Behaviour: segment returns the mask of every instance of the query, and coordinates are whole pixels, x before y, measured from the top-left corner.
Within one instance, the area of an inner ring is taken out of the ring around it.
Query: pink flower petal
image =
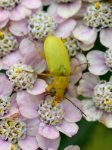
[[[37,110],[28,106],[22,106],[18,108],[20,109],[19,110],[22,116],[26,118],[30,119],[38,117],[38,112],[36,111]]]
[[[108,72],[109,69],[108,68],[105,63],[105,59],[104,52],[95,50],[90,52],[89,52],[87,56],[87,58],[89,65],[89,71],[94,74],[97,75],[102,75]]]
[[[30,119],[37,117],[38,115],[37,109],[39,104],[40,104],[42,99],[43,99],[43,96],[42,95],[38,96],[31,95],[24,91],[20,92],[17,93],[17,98],[16,98],[18,106],[19,106],[19,109],[22,116]]]
[[[30,9],[34,9],[38,8],[42,5],[41,0],[30,0],[32,1],[26,0],[22,0],[21,4]]]
[[[10,15],[10,12],[6,10],[0,10],[0,22],[4,21],[8,19]]]
[[[24,56],[28,54],[34,53],[35,56],[37,53],[37,51],[36,50],[33,42],[27,38],[25,38],[21,41],[20,45],[19,49],[20,49],[21,54]]]
[[[100,119],[102,115],[103,112],[102,111],[97,109],[94,105],[93,101],[91,100],[83,100],[82,103],[82,110],[86,115],[86,117],[84,116],[87,121],[96,121]]]
[[[16,99],[19,106],[29,106],[34,107],[35,105],[35,108],[41,103],[43,98],[44,98],[44,95],[40,95],[36,96],[30,94],[25,91],[22,91],[17,93],[17,98]]]
[[[12,144],[7,141],[5,141],[0,138],[0,150],[11,150]]]
[[[26,121],[27,129],[27,135],[34,136],[36,136],[37,133],[39,128],[40,120],[39,122],[38,118],[34,118],[36,119],[29,119]]]
[[[74,18],[77,18],[82,19],[83,18],[88,7],[89,3],[83,2],[81,7],[77,14],[75,14]],[[85,0],[83,0],[83,1],[84,1]]]
[[[41,73],[41,72],[45,71],[46,67],[46,63],[45,59],[44,59],[39,55],[37,50],[35,46],[33,41],[32,41],[27,38],[26,38],[22,40],[20,44],[20,52],[23,58],[23,63],[24,63],[33,67],[37,73]],[[43,43],[41,42],[36,42],[38,48],[43,51]]]
[[[38,146],[38,144],[36,139],[37,138],[28,136],[24,139],[19,141],[18,144],[22,150],[29,150],[27,149],[32,150],[37,150]]]
[[[87,45],[90,45],[94,43],[96,39],[97,35],[97,33],[95,29],[92,29],[82,25],[78,26],[74,29],[73,34],[75,38]]]
[[[26,20],[21,20],[23,21],[19,21],[13,22],[13,20],[10,24],[9,29],[11,33],[17,36],[23,36],[27,34],[28,32],[27,24]]]
[[[13,52],[8,55],[4,57],[3,58],[4,69],[8,69],[10,67],[15,64],[21,63],[22,61],[22,56],[21,56],[19,51],[15,51],[17,52]]]
[[[112,114],[110,113],[111,114],[107,113],[104,113],[100,120],[100,122],[104,124],[106,127],[111,128],[112,128]]]
[[[77,90],[79,95],[82,95],[86,97],[92,97],[93,95],[94,88],[99,81],[100,81],[98,77],[99,76],[96,76],[88,72],[87,72],[83,74],[82,78],[79,83],[78,90]]]
[[[93,48],[94,47],[94,43],[87,45],[81,42],[78,43],[80,43],[79,46],[81,49],[81,50],[86,51],[87,51]]]
[[[69,137],[70,137],[74,136],[77,132],[79,128],[75,123],[71,123],[64,121],[63,120],[63,124],[59,126],[56,127],[59,131],[65,134]]]
[[[20,115],[19,109],[17,107],[13,107],[13,105],[10,109],[9,113],[2,117],[0,117],[0,119],[7,118],[12,118],[10,117],[14,118],[12,117],[16,118],[15,117]]]
[[[11,11],[10,19],[14,21],[19,21],[23,19],[27,16],[31,15],[31,10],[24,7],[25,6],[19,5]]]
[[[6,26],[9,20],[9,18],[7,19],[2,22],[0,22],[0,29],[1,29]]]
[[[66,3],[60,4],[59,3],[58,7],[57,11],[58,15],[62,17],[62,18],[66,18],[66,19],[73,16],[74,15],[78,12],[81,7],[81,1],[79,0],[74,0],[76,1],[70,3],[64,4]]]
[[[75,146],[71,145],[67,147],[63,150],[80,150],[80,147],[79,146]]]
[[[59,137],[59,132],[55,127],[48,125],[44,125],[46,124],[41,123],[39,127],[39,133],[40,135],[45,137],[46,138],[51,139],[55,139]]]
[[[80,111],[74,106],[73,105],[73,104],[66,100],[64,102],[63,100],[64,113],[64,117],[66,121],[71,122],[76,122],[81,120],[82,115]]]
[[[12,93],[13,89],[13,85],[12,84],[7,78],[4,74],[0,74],[0,95],[4,95],[8,96]]]
[[[38,95],[44,93],[47,86],[48,86],[46,82],[45,81],[41,79],[37,79],[37,81],[34,86],[34,88],[30,90],[29,88],[27,91],[27,92],[33,95]]]
[[[52,4],[48,7],[48,11],[47,12],[54,18],[57,23],[61,23],[65,20],[67,20],[57,14],[58,4],[54,3]]]
[[[100,36],[100,40],[101,44],[108,48],[112,48],[112,39],[111,41],[112,37],[112,28],[107,28],[102,30],[101,29]],[[108,35],[108,36],[107,37],[107,35]]]
[[[82,53],[78,53],[76,56],[76,59],[81,63],[79,64],[83,71],[87,68],[87,60],[86,56]]]
[[[57,150],[59,146],[60,142],[60,137],[59,137],[56,139],[51,139],[45,138],[38,133],[37,134],[36,138],[38,143],[38,144],[41,149],[46,150],[50,149]]]
[[[76,21],[72,19],[68,20],[59,25],[55,32],[55,34],[57,37],[64,38],[68,38],[66,37],[70,36],[71,33],[76,25]]]
[[[69,85],[67,89],[67,94],[65,95],[69,95],[71,97],[76,97],[77,95],[77,89],[75,85],[74,84],[74,80],[72,81],[71,79]]]
[[[76,58],[72,58],[71,61],[71,69],[72,67],[71,71],[70,82],[73,83],[77,83],[81,77],[82,75],[82,67],[80,65],[79,59],[78,61]]]

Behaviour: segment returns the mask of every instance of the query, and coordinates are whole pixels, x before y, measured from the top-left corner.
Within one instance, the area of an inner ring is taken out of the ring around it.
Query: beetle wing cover
[[[49,70],[51,74],[56,75],[62,75],[66,76],[70,75],[70,62],[68,52],[64,44],[61,39],[58,38],[54,36],[48,36],[45,41],[44,46],[44,50],[47,63],[48,67]]]

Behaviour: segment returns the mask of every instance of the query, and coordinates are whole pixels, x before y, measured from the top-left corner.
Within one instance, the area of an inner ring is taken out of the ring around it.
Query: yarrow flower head
[[[18,141],[19,140],[24,139],[26,135],[26,127],[25,123],[17,119],[13,120],[14,119],[4,119],[0,121],[0,137],[4,140],[6,140],[12,143],[12,144],[16,144]]]
[[[6,31],[1,31],[0,34],[0,57],[2,57],[17,49],[18,47],[18,41],[17,40],[10,32]]]
[[[46,12],[45,12],[42,11],[38,12],[34,14],[31,16],[30,15],[29,22],[28,26],[29,32],[32,36],[34,39],[42,40],[49,35],[53,34],[54,31],[56,27],[56,24],[53,18]]]
[[[106,82],[96,85],[95,89],[94,87],[93,100],[97,108],[98,107],[100,109],[105,111],[106,112],[112,112],[112,83],[110,82]]]
[[[33,88],[33,86],[37,79],[37,76],[32,68],[32,67],[29,66],[24,64],[16,64],[11,67],[9,69],[6,73],[8,76],[10,81],[14,84],[15,88],[15,90],[31,89]]]
[[[62,104],[57,104],[57,105],[53,107],[52,105],[52,101],[48,99],[49,100],[43,101],[43,103],[39,105],[39,110],[38,111],[40,119],[43,123],[45,123],[49,125],[57,125],[61,124],[63,119],[64,119],[64,111],[61,105]]]
[[[71,137],[76,134],[78,130],[78,127],[76,123],[78,121],[81,119],[81,116],[82,116],[81,112],[76,107],[75,108],[73,104],[68,101],[65,100],[62,103],[57,104],[54,106],[52,103],[53,102],[53,97],[50,96],[48,96],[45,98],[45,96],[44,95],[33,96],[29,94],[25,91],[20,92],[17,94],[17,103],[18,103],[18,106],[21,111],[21,114],[23,117],[27,118],[27,119],[30,118],[30,120],[27,122],[29,124],[29,126],[34,126],[35,123],[36,130],[37,132],[35,133],[37,137],[37,141],[40,147],[43,149],[45,149],[45,145],[48,147],[46,149],[49,149],[49,144],[47,146],[46,143],[50,142],[51,140],[54,140],[56,142],[56,144],[52,144],[50,146],[53,146],[51,148],[57,149],[59,145],[60,142],[60,132],[61,132],[72,138]],[[40,139],[43,141],[40,143]],[[42,145],[42,142],[45,144],[45,145]],[[23,105],[21,105],[21,102],[23,103]],[[29,111],[29,113],[25,113]],[[26,101],[26,98],[27,98],[27,101]],[[77,100],[76,100],[76,103],[77,103]],[[28,105],[28,107],[26,107]],[[38,123],[36,124],[36,122]],[[45,139],[47,139],[46,141]]]
[[[22,0],[1,0],[0,3],[0,7],[6,9],[11,9],[18,5],[21,1]]]
[[[84,21],[87,26],[95,28],[99,30],[103,29],[101,28],[112,27],[112,10],[109,4],[108,3],[100,2],[102,3],[98,2],[97,2],[93,4],[90,4],[87,9],[87,11],[84,17]]]
[[[92,74],[88,73],[85,73],[80,81],[79,87],[78,88],[78,92],[80,95],[84,95],[86,98],[90,98],[88,99],[84,99],[82,102],[82,110],[86,115],[86,120],[91,121],[99,121],[103,123],[106,126],[110,128],[112,128],[112,124],[111,120],[112,114],[112,82],[111,80],[107,82],[108,81],[100,81],[100,79],[96,76]]]

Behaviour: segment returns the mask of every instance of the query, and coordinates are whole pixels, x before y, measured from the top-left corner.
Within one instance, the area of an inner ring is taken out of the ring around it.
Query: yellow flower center
[[[0,30],[0,39],[3,39],[4,37],[3,31],[2,33]]]
[[[98,2],[95,3],[95,8],[98,9],[100,8],[100,3]]]
[[[108,99],[106,99],[104,102],[104,104],[108,105],[112,102]]]

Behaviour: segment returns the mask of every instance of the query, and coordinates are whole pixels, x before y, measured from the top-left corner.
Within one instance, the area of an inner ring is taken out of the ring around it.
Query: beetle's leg
[[[43,53],[38,47],[36,42],[34,40],[34,45],[36,49],[37,50],[39,55],[44,59],[45,59],[44,51]]]
[[[41,73],[37,75],[49,77],[53,77],[55,76],[49,73]]]
[[[60,103],[62,96],[63,98],[63,93],[65,92],[60,93],[62,94],[60,95],[61,94],[56,91],[55,99],[53,100],[52,105],[53,107],[57,105],[59,103]]]
[[[50,92],[53,87],[54,87],[53,84],[49,84],[45,90],[47,91],[45,92]]]
[[[60,103],[62,98],[63,98],[64,93],[68,85],[69,81],[69,77],[67,76],[68,77],[64,76],[59,76],[55,77],[53,84],[56,92],[55,95],[55,97],[52,103],[52,106],[54,106],[58,103]]]

